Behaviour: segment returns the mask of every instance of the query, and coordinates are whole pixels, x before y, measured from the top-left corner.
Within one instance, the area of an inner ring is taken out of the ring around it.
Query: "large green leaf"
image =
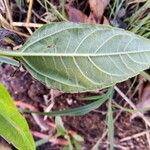
[[[150,40],[144,38],[127,31],[121,29],[115,28],[108,26],[96,25],[78,24],[67,22],[63,22],[61,23],[54,23],[46,25],[42,27],[36,32],[32,35],[22,48],[17,52],[6,52],[0,51],[0,55],[12,56],[16,56],[25,66],[35,78],[41,81],[50,87],[56,88],[68,92],[73,92],[94,90],[98,88],[104,88],[125,80],[138,74],[143,70],[149,68],[150,64]]]
[[[18,112],[16,107],[11,97],[4,86],[1,83],[0,86],[0,135],[5,138],[8,142],[13,144],[14,146],[20,150],[35,150],[35,146],[34,141],[30,132],[29,129],[28,125],[24,117]]]

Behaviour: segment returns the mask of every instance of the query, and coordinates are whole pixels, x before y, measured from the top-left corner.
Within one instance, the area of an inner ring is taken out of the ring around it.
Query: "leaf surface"
[[[35,146],[34,141],[30,132],[29,129],[28,125],[25,119],[18,111],[11,97],[4,86],[1,83],[0,85],[0,135],[4,138],[10,143],[11,143],[17,148],[20,150],[35,150]]]
[[[22,61],[25,66],[35,78],[43,82],[49,87],[56,88],[63,91],[68,92],[77,92],[95,90],[95,89],[108,87],[125,80],[138,74],[142,71],[149,68],[150,64],[150,40],[144,38],[127,31],[120,29],[107,26],[99,25],[95,25],[79,24],[67,22],[63,22],[61,23],[54,23],[46,25],[42,27],[33,34],[25,44],[20,51],[16,52],[8,53],[0,51],[0,54],[11,55],[15,56]]]
[[[19,67],[19,62],[11,58],[7,57],[0,57],[0,64],[4,63],[16,66],[17,67]]]

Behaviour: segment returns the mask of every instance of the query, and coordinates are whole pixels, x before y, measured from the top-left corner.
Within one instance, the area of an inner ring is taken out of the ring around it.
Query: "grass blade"
[[[109,100],[108,112],[107,117],[108,121],[107,119],[108,133],[108,139],[110,147],[109,149],[112,150],[114,150],[114,125],[113,116],[112,107],[111,100]]]
[[[99,107],[108,99],[109,99],[110,95],[111,97],[113,93],[113,88],[111,87],[105,95],[102,95],[103,98],[98,99],[98,100],[84,106],[79,107],[77,108],[69,109],[61,111],[45,112],[37,112],[27,111],[27,110],[23,112],[33,113],[36,113],[40,115],[55,116],[75,116],[84,115],[88,113],[93,110],[97,109]]]

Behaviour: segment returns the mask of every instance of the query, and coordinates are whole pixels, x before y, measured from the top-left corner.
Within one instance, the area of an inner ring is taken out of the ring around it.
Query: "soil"
[[[39,82],[34,80],[30,75],[30,74],[25,71],[15,70],[18,68],[15,68],[10,65],[3,64],[0,68],[0,82],[4,84],[10,92],[13,97],[16,101],[20,100],[30,104],[34,106],[40,110],[42,109],[41,105],[45,105],[44,99],[44,95],[49,95],[50,88],[49,90],[43,85]],[[63,117],[63,121],[65,126],[68,130],[70,129],[74,131],[83,137],[85,141],[82,145],[83,150],[90,150],[94,145],[102,136],[106,132],[107,128],[106,123],[106,104],[105,104],[96,110],[91,112],[86,115],[77,117]],[[127,150],[148,150],[148,144],[145,135],[122,142],[119,141],[126,137],[145,131],[145,126],[141,119],[137,118],[131,121],[130,121],[131,114],[123,111],[115,123],[115,136],[116,150],[122,150],[123,148]],[[81,98],[87,95],[93,95],[93,93],[85,93],[83,94],[62,94],[55,98],[55,102],[54,109],[61,109],[71,107],[68,103],[69,98],[72,102],[73,107],[80,106],[85,103],[81,101]],[[48,143],[36,148],[39,150],[60,150],[63,148],[58,145],[53,145]],[[31,116],[32,115],[25,115],[28,121],[31,131],[37,131],[41,132],[39,128]],[[99,149],[104,150],[108,149],[107,138],[108,137],[104,137],[100,145]],[[119,110],[115,110],[114,117],[117,115]],[[121,102],[119,96],[116,96],[116,100]],[[127,87],[126,83],[124,83],[124,87]],[[126,88],[123,89],[126,91]]]

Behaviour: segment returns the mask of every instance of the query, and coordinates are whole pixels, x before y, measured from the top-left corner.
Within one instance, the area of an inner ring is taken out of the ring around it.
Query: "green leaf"
[[[63,122],[60,116],[56,116],[55,121],[57,132],[58,136],[63,136],[67,133],[65,128],[64,127]]]
[[[45,138],[47,139],[41,139],[37,141],[36,141],[35,145],[36,143],[36,147],[38,147],[47,143],[48,143],[50,138]]]
[[[30,37],[29,39],[18,52],[12,52],[0,51],[0,55],[14,56],[20,60],[35,78],[41,81],[49,87],[57,88],[66,92],[70,92],[87,91],[94,90],[98,88],[103,88],[111,86],[119,82],[121,82],[140,73],[142,71],[149,68],[150,64],[150,40],[144,38],[122,29],[114,28],[109,26],[97,25],[78,24],[74,23],[66,22],[60,23],[54,23],[43,26]]]
[[[74,139],[73,138],[72,143],[73,143],[76,150],[82,150],[82,148],[79,142]]]
[[[40,115],[56,116],[75,116],[84,115],[90,112],[91,111],[96,109],[102,105],[113,93],[113,88],[110,88],[106,94],[101,96],[103,97],[99,99],[98,100],[84,106],[79,107],[70,109],[63,110],[61,111],[45,112],[38,112],[24,111],[27,112],[32,113],[36,113]]]
[[[14,59],[7,57],[2,57],[1,55],[0,59],[0,63],[4,63],[16,66],[17,67],[19,67],[19,62]]]
[[[66,135],[65,137],[67,140],[68,141],[68,145],[66,146],[66,150],[68,149],[69,150],[73,150],[73,147],[71,139],[69,135]]]
[[[114,125],[113,116],[112,107],[111,100],[109,100],[109,103],[107,116],[108,120],[107,119],[108,133],[108,139],[110,147],[110,150],[114,150]]]
[[[75,141],[76,140],[78,142],[84,142],[83,136],[82,138],[81,136],[77,134],[74,134],[72,135]]]
[[[96,100],[101,99],[104,97],[99,95],[98,95],[96,96],[90,96],[82,98],[80,99],[82,100],[86,100],[88,101],[91,100],[89,101],[94,100],[92,101]],[[105,96],[105,95],[104,94],[104,96]]]
[[[18,111],[11,97],[4,86],[1,83],[0,85],[0,135],[4,138],[10,143],[11,143],[17,148],[20,150],[35,150],[35,144],[31,134],[27,123],[25,119]]]

